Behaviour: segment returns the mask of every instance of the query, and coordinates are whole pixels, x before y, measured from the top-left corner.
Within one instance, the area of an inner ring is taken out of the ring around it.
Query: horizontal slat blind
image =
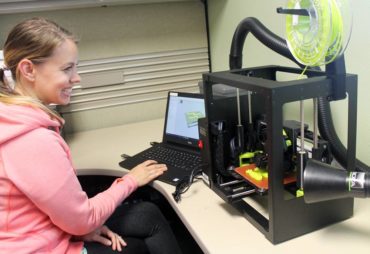
[[[128,104],[144,102],[161,99],[165,98],[169,90],[187,91],[194,91],[198,90],[198,83],[202,78],[202,74],[209,71],[208,51],[207,48],[199,48],[195,49],[191,49],[154,53],[94,60],[84,61],[79,64],[79,73],[82,79],[81,83],[73,88],[71,102],[68,106],[60,107],[59,110],[62,113],[70,113]]]

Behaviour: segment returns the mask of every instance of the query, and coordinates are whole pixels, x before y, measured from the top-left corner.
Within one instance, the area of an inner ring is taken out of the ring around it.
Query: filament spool
[[[286,15],[286,38],[288,46],[292,54],[298,62],[306,66],[320,66],[331,62],[344,53],[349,41],[352,27],[352,14],[351,16],[348,0],[288,0],[287,6],[287,10],[305,11],[301,14],[293,13]]]

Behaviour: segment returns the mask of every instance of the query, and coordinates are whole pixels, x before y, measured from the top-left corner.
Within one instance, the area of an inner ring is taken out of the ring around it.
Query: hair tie
[[[0,50],[0,69],[4,70],[3,71],[3,79],[4,83],[8,86],[11,91],[13,91],[15,87],[15,82],[12,77],[12,74],[10,70],[6,65],[5,67],[4,58],[3,50]]]
[[[15,87],[15,83],[12,77],[12,73],[11,73],[10,69],[5,66],[0,66],[0,69],[3,70],[3,79],[7,86],[13,91]]]

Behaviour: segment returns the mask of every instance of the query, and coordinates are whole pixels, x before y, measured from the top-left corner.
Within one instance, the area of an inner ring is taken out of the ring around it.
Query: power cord
[[[198,179],[202,172],[201,168],[196,168],[194,169],[193,169],[190,175],[183,178],[176,186],[175,192],[172,193],[172,195],[174,199],[177,203],[180,201],[181,201],[181,194],[185,193],[190,187],[195,180]]]

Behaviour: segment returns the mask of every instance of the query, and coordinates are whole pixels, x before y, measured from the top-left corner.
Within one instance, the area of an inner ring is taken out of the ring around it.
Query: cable
[[[202,171],[201,168],[197,168],[193,169],[190,175],[183,178],[176,186],[175,192],[172,193],[172,195],[174,199],[177,203],[181,201],[181,195],[188,191],[193,182],[197,179],[199,179],[198,176],[201,175]]]

